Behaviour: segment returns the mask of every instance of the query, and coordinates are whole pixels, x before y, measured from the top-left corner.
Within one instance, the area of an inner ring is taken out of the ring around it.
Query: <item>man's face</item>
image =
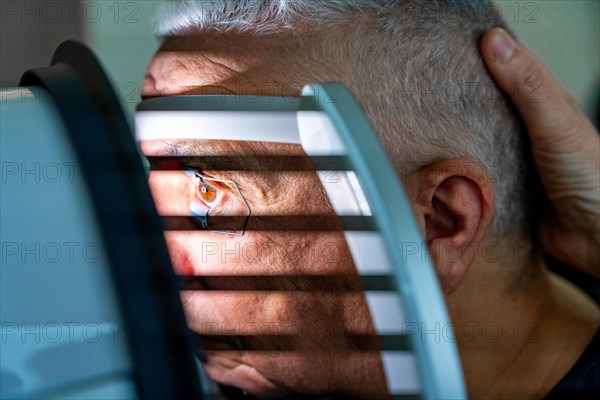
[[[192,167],[208,180],[200,181],[182,171],[152,170],[149,181],[159,214],[166,216],[189,216],[191,207],[208,214],[209,228],[213,217],[231,215],[244,216],[249,205],[252,217],[244,236],[226,235],[196,228],[192,219],[185,220],[179,230],[168,230],[165,236],[176,274],[185,276],[188,286],[181,296],[188,324],[202,339],[201,355],[207,372],[216,382],[237,387],[259,396],[277,396],[297,392],[311,394],[338,393],[353,387],[356,382],[369,382],[372,395],[385,393],[385,383],[378,348],[360,279],[341,231],[290,231],[273,224],[272,217],[306,216],[307,221],[335,216],[315,171],[282,172],[266,167],[261,156],[306,156],[299,145],[272,143],[194,140],[176,141],[144,141],[141,146],[145,156],[179,156],[181,169]],[[252,51],[242,43],[231,44],[229,52],[216,53],[210,48],[181,53],[189,43],[184,39],[169,39],[151,63],[144,84],[144,96],[208,93],[288,94],[312,80],[298,75],[295,80],[285,81],[294,76],[292,67],[280,71],[272,66],[285,64],[272,49],[259,46]],[[210,171],[201,161],[204,156],[216,156],[224,162],[235,159],[244,167],[242,171]],[[276,60],[264,65],[264,59]]]

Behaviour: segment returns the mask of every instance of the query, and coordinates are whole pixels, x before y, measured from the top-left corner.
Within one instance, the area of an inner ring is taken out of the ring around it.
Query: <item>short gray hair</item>
[[[506,27],[493,3],[481,0],[296,0],[200,0],[196,1],[170,1],[156,14],[157,33],[162,36],[175,35],[186,29],[211,32],[257,35],[312,31],[323,34],[322,49],[310,50],[322,66],[334,65],[345,71],[343,81],[353,92],[369,117],[400,174],[405,176],[428,164],[451,157],[468,157],[482,165],[493,181],[496,196],[494,232],[497,236],[519,238],[530,234],[533,186],[537,187],[537,179],[531,172],[529,154],[521,121],[487,72],[479,53],[478,44],[483,33],[494,26]]]

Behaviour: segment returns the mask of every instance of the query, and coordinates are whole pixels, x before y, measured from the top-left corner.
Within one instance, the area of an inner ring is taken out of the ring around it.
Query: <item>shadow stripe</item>
[[[303,215],[302,215],[300,216],[249,216],[246,231],[287,231],[291,232],[320,231],[326,232],[337,231],[377,231],[376,220],[370,216]],[[187,216],[161,216],[166,231],[190,231],[194,230],[203,231],[219,230],[224,231],[234,231],[242,229],[247,216],[210,216],[208,220],[210,229],[204,229]]]
[[[378,291],[395,292],[396,288],[392,276],[386,275],[364,275],[359,280],[357,275],[262,275],[260,276],[182,276],[182,290],[227,291],[287,291],[310,292],[335,292]]]
[[[208,171],[263,171],[268,172],[291,171],[313,171],[317,170],[336,171],[346,171],[353,170],[351,160],[346,156],[309,156],[271,155],[237,155],[233,156],[214,155],[210,156],[147,156],[152,171],[177,171],[182,170],[182,166],[189,166]]]

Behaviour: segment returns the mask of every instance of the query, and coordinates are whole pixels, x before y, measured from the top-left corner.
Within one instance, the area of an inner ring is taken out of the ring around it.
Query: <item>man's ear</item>
[[[435,163],[421,169],[412,175],[404,179],[405,188],[413,206],[418,223],[426,239],[428,247],[445,295],[451,294],[461,283],[477,252],[478,245],[484,238],[491,226],[494,207],[494,192],[492,183],[486,170],[479,164],[469,159],[461,158],[454,158]]]

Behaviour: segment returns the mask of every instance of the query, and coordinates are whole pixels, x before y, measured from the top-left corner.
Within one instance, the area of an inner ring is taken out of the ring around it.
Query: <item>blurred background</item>
[[[0,82],[3,87],[15,86],[26,69],[47,65],[55,49],[63,40],[74,38],[86,42],[96,53],[108,72],[128,111],[131,115],[139,98],[139,87],[145,68],[160,42],[153,32],[153,14],[162,1],[150,0],[124,1],[108,0],[47,0],[0,0]],[[545,0],[529,1],[499,0],[490,11],[500,13],[525,44],[539,56],[560,80],[577,98],[588,115],[597,123],[600,103],[600,0]]]

